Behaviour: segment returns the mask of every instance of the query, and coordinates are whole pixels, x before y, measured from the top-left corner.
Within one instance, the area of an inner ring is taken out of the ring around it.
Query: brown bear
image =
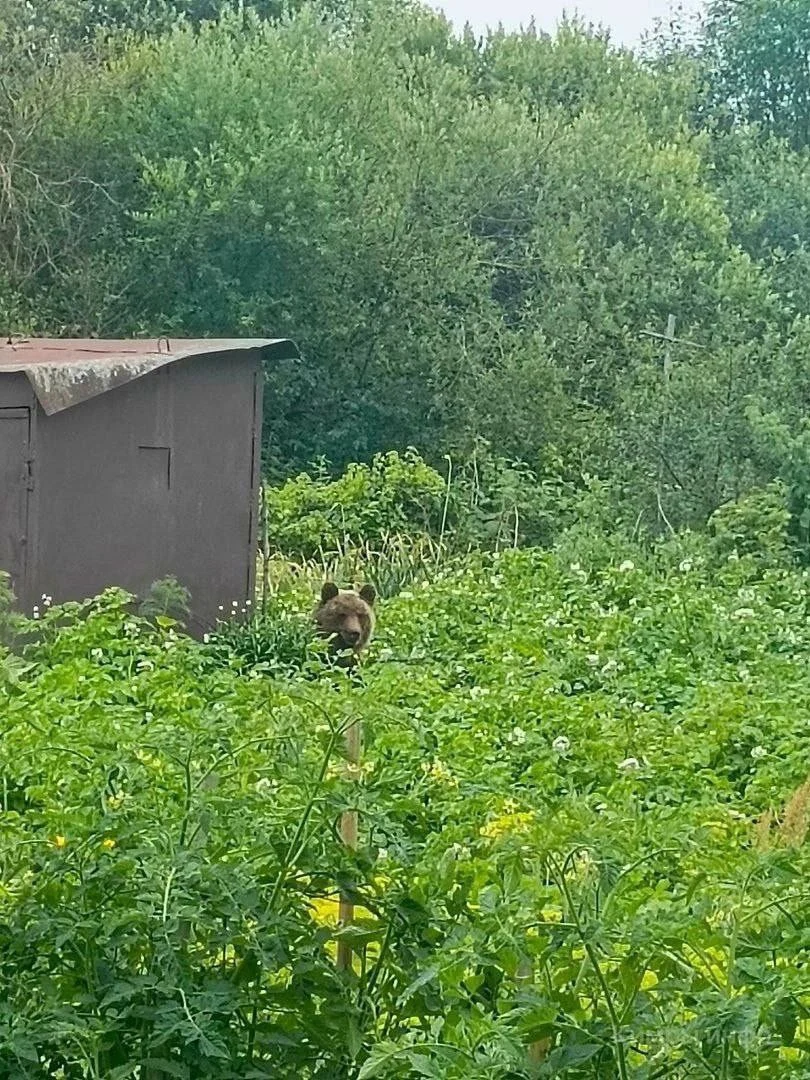
[[[374,603],[377,595],[373,586],[366,584],[357,592],[353,590],[341,590],[333,582],[326,582],[322,587],[320,599],[314,613],[314,620],[320,634],[329,639],[332,653],[350,653],[350,660],[356,659],[369,643],[375,625]]]

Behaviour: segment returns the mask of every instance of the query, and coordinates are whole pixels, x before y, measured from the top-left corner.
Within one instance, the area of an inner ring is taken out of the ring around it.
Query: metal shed
[[[172,574],[191,591],[192,631],[200,632],[216,620],[219,607],[251,597],[254,585],[262,408],[262,365],[266,359],[299,357],[291,341],[262,339],[126,341],[31,339],[0,344],[0,568],[9,572],[19,605],[30,610],[45,593],[56,603],[87,598],[112,585],[142,595],[155,580]]]

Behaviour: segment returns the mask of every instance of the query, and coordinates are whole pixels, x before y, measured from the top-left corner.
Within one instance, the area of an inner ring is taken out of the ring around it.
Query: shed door
[[[0,408],[0,569],[10,574],[12,588],[19,597],[24,590],[27,557],[28,505],[30,478],[29,474],[30,410],[26,408]]]

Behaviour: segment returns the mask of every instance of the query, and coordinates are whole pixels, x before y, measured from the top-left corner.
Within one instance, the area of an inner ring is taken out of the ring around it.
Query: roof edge
[[[54,350],[54,362],[40,358],[35,362],[25,361],[25,343],[14,350],[19,356],[19,363],[0,364],[0,372],[21,372],[26,375],[45,414],[53,415],[143,377],[180,360],[232,353],[261,352],[263,360],[300,359],[300,351],[291,339],[246,339],[210,339],[210,344],[204,339],[191,342],[178,341],[175,347],[165,338],[167,348],[161,350],[159,341],[155,351],[137,352],[125,346],[144,343],[135,341],[99,342],[97,348],[84,343],[69,360],[58,361],[58,354],[70,351],[70,342],[65,339],[62,349],[58,340],[43,346]]]

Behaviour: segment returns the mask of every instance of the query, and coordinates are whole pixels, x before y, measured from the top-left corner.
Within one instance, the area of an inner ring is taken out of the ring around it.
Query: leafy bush
[[[765,488],[755,490],[738,500],[721,506],[710,518],[709,528],[712,539],[711,549],[722,563],[730,556],[745,557],[758,566],[765,567],[789,563],[792,557],[792,546],[790,536],[791,513],[787,506],[785,486],[776,481]]]
[[[179,583],[175,577],[171,576],[153,582],[138,607],[139,613],[146,618],[164,617],[182,620],[188,617],[190,610],[190,594],[187,588]]]
[[[783,500],[789,514],[790,530],[797,552],[805,562],[810,562],[810,419],[802,416],[795,425],[791,426],[773,413],[763,413],[759,409],[751,408],[749,414],[755,436],[758,440],[760,451],[765,458],[769,472],[781,479]]]
[[[324,470],[312,476],[304,473],[276,488],[267,487],[264,494],[267,533],[273,548],[293,558],[309,559],[319,555],[335,553],[349,547],[383,542],[392,534],[401,533],[411,535],[440,530],[445,484],[440,474],[426,464],[414,450],[402,455],[392,452],[375,456],[371,465],[352,464],[335,480]]]
[[[266,596],[260,605],[224,613],[215,631],[205,637],[204,655],[240,674],[284,675],[302,671],[314,658],[314,635],[312,623],[274,596]]]

